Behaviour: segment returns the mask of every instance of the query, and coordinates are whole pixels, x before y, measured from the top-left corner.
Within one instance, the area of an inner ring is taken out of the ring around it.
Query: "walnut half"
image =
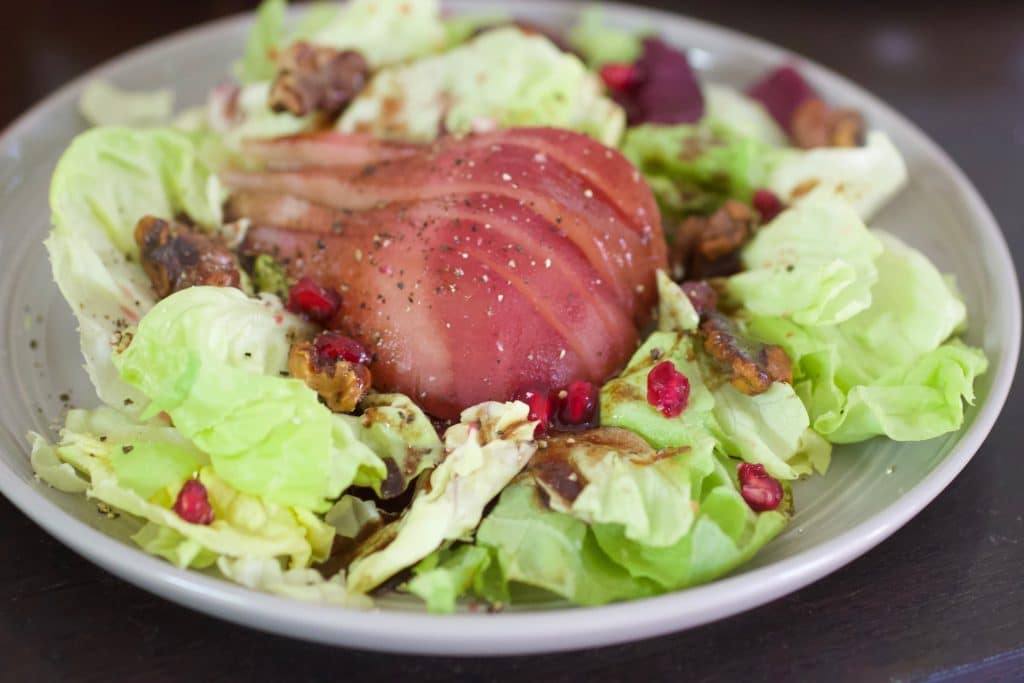
[[[159,297],[163,298],[188,287],[199,285],[239,287],[241,283],[240,272],[235,254],[217,237],[199,232],[186,224],[145,215],[136,225],[134,237],[140,251],[140,260]]]
[[[731,385],[746,395],[756,395],[767,391],[773,382],[792,383],[792,370],[790,358],[780,346],[763,344],[742,336],[735,323],[720,314],[710,313],[700,325],[700,333],[704,340],[704,349],[728,373]]]
[[[333,360],[323,358],[312,342],[301,342],[292,345],[289,353],[288,366],[289,372],[292,377],[303,380],[310,388],[314,389],[332,411],[343,413],[352,412],[362,397],[372,386],[372,376],[370,370],[364,365],[339,358]]]
[[[712,216],[691,216],[681,224],[675,238],[670,256],[673,272],[681,272],[690,280],[730,275],[740,269],[738,251],[753,235],[757,217],[749,206],[736,200],[727,200]]]
[[[805,101],[794,111],[791,122],[791,135],[795,146],[806,149],[820,147],[855,147],[860,145],[863,129],[863,119],[857,111],[845,108],[833,109],[820,99],[813,98]]]
[[[299,117],[314,113],[321,113],[331,118],[337,117],[365,86],[369,77],[369,66],[361,54],[353,50],[340,51],[330,47],[316,46],[300,41],[279,53],[276,60],[280,70],[272,85],[269,97],[269,107],[276,112],[287,111]]]

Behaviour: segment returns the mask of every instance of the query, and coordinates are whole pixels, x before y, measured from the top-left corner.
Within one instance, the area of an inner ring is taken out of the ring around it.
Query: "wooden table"
[[[1024,455],[1024,397],[1018,385],[988,442],[954,484],[910,524],[872,552],[820,582],[760,609],[693,631],[590,652],[498,660],[412,658],[327,648],[261,634],[203,616],[149,595],[106,574],[58,544],[1,498],[0,533],[5,548],[0,575],[0,680],[201,681],[406,680],[418,683],[449,679],[574,680],[593,678],[699,680],[997,680],[1024,680]],[[848,0],[781,9],[763,0],[688,0],[686,12],[785,45],[858,81],[906,114],[945,147],[977,185],[998,218],[1019,261],[1024,248],[1024,2],[957,3],[891,2],[879,5]],[[0,126],[71,77],[123,51],[183,27],[252,7],[252,0],[181,0],[157,2],[24,0],[5,6],[0,52]]]

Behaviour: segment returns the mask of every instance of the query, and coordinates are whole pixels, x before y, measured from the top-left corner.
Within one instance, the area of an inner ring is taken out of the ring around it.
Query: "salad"
[[[505,17],[445,15],[435,0],[355,0],[342,6],[315,5],[290,24],[284,0],[264,0],[241,58],[203,106],[175,113],[171,91],[129,92],[99,81],[86,87],[79,105],[92,127],[73,140],[54,172],[50,195],[53,229],[46,243],[57,284],[78,320],[84,364],[102,405],[69,411],[57,442],[31,433],[33,468],[42,481],[140,521],[134,543],[169,562],[287,597],[365,609],[384,591],[414,594],[434,613],[484,605],[494,609],[547,595],[585,606],[654,595],[713,580],[748,561],[788,525],[794,480],[827,474],[833,445],[873,439],[924,440],[959,429],[986,357],[960,340],[967,314],[953,282],[912,246],[869,224],[906,181],[907,168],[891,140],[853,110],[823,100],[792,65],[784,64],[741,88],[701,81],[680,45],[611,28],[593,7],[565,34]]]

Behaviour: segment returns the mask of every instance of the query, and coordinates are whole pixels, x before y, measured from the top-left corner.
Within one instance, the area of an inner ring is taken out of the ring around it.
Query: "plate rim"
[[[708,623],[760,606],[806,586],[858,558],[906,524],[947,487],[978,451],[1003,409],[1015,374],[1021,344],[1021,306],[1018,280],[1012,256],[1001,228],[972,182],[941,147],[901,113],[864,88],[832,70],[789,49],[736,30],[674,12],[609,2],[603,4],[615,13],[653,21],[682,22],[699,31],[742,43],[772,60],[795,60],[818,80],[830,80],[880,110],[916,139],[938,167],[962,192],[967,209],[996,249],[999,266],[1015,283],[1000,307],[1006,352],[996,368],[988,398],[947,456],[899,499],[833,539],[766,566],[703,585],[658,596],[601,606],[489,614],[435,615],[413,611],[358,610],[302,602],[266,594],[193,571],[181,569],[127,545],[83,523],[20,478],[5,462],[0,469],[0,492],[44,531],[99,567],[151,593],[208,615],[259,630],[326,644],[408,654],[492,656],[574,650],[646,638]],[[47,109],[66,105],[89,80],[145,53],[213,35],[231,25],[249,22],[255,13],[249,11],[206,22],[132,48],[83,73],[33,105],[0,132],[0,146],[15,138]],[[573,0],[518,0],[517,7],[580,8]],[[448,5],[464,9],[476,6],[468,0],[453,0]]]

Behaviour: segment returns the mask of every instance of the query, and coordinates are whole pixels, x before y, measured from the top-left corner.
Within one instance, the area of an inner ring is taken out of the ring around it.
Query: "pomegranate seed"
[[[324,322],[332,317],[337,311],[341,303],[340,298],[337,293],[318,284],[308,277],[304,277],[291,287],[289,294],[287,308],[294,313],[301,314],[316,322]]]
[[[761,217],[762,223],[767,223],[773,220],[785,208],[778,196],[769,190],[765,189],[758,189],[754,192],[752,201],[753,207],[757,210]]]
[[[535,430],[535,436],[541,436],[546,434],[551,421],[554,405],[553,397],[549,393],[536,390],[527,390],[516,395],[514,399],[526,403],[529,407],[528,420],[536,420],[539,422]]]
[[[783,489],[781,483],[767,473],[763,465],[743,462],[738,465],[737,470],[742,496],[754,512],[762,512],[777,509],[783,497]]]
[[[681,414],[687,407],[690,393],[690,383],[687,377],[677,370],[673,362],[666,360],[656,365],[649,373],[647,379],[647,400],[649,404],[655,407],[666,417],[675,417]]]
[[[571,427],[586,426],[593,424],[597,415],[598,401],[598,389],[594,384],[584,381],[575,381],[568,386],[565,396],[561,400],[558,406],[558,420],[562,425]]]
[[[599,74],[605,84],[610,90],[618,92],[626,90],[639,82],[639,72],[636,66],[632,64],[616,63],[611,63],[601,67]]]
[[[353,363],[364,365],[369,365],[372,360],[370,353],[361,343],[354,339],[335,332],[328,331],[321,334],[314,340],[314,350],[320,361],[333,362],[340,359]]]
[[[204,485],[196,479],[186,481],[179,493],[173,507],[174,511],[185,521],[193,524],[210,525],[214,520],[214,511],[208,499],[207,491]]]
[[[680,286],[682,290],[687,296],[696,311],[700,315],[704,315],[713,311],[717,308],[718,299],[718,295],[716,291],[707,281],[701,280],[691,280],[689,281],[684,281]]]

